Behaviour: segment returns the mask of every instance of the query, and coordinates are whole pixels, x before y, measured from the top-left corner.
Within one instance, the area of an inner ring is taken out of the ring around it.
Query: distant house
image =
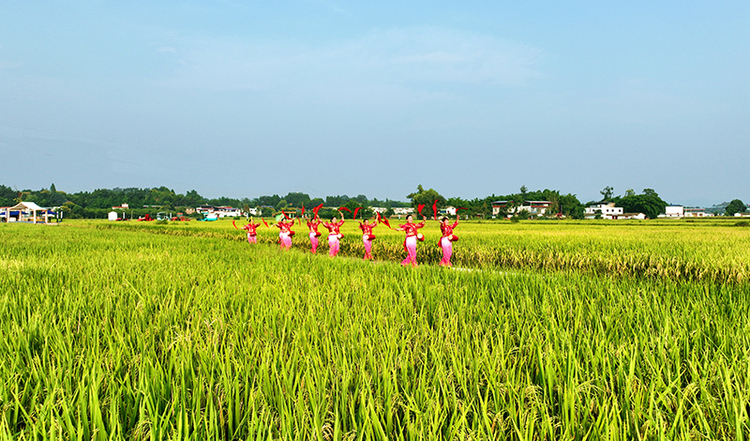
[[[681,218],[685,216],[685,210],[683,206],[668,206],[665,208],[665,212],[664,217],[671,218]]]
[[[647,216],[643,213],[623,213],[622,215],[617,218],[620,219],[630,219],[643,220],[647,219]]]
[[[448,206],[443,208],[439,210],[439,214],[442,215],[455,216],[457,212],[457,208],[452,206]]]
[[[546,214],[552,204],[552,201],[524,201],[518,206],[512,206],[512,201],[494,201],[492,204],[492,212],[493,216],[497,216],[502,210],[508,207],[507,212],[509,216],[515,214],[525,211],[534,216],[542,216]]]
[[[370,206],[369,209],[376,213],[384,214],[387,210],[387,208],[383,207],[374,207]]]
[[[584,210],[584,217],[587,219],[595,219],[599,214],[601,219],[618,219],[622,217],[624,213],[624,209],[621,207],[616,207],[614,201],[609,203],[601,203],[589,206]]]
[[[196,207],[196,212],[204,215],[208,218],[240,217],[242,214],[242,210],[228,206],[216,206],[205,205]]]
[[[397,207],[393,208],[394,215],[404,215],[413,214],[416,210],[412,207]]]
[[[684,217],[705,217],[707,216],[706,209],[704,208],[685,208],[684,211]]]
[[[113,206],[112,208],[113,210],[124,209],[129,209],[129,205],[126,203],[124,203],[119,206]]]

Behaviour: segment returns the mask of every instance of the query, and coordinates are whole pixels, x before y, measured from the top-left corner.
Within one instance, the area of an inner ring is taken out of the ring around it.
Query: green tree
[[[726,206],[725,211],[725,216],[733,216],[737,213],[743,213],[747,211],[747,207],[742,201],[738,199],[734,199]]]
[[[643,194],[623,197],[618,199],[616,202],[617,206],[623,207],[624,211],[627,213],[643,213],[650,219],[655,219],[659,214],[664,213],[667,203],[661,199],[653,189],[644,189]]]
[[[437,199],[437,208],[439,209],[446,206],[446,199],[435,190],[431,188],[429,190],[425,190],[421,184],[417,188],[417,192],[406,195],[411,201],[411,205],[416,209],[419,205],[424,204],[425,207],[423,213],[425,217],[432,217],[432,205]]]
[[[606,186],[603,190],[600,191],[600,193],[603,197],[602,201],[609,202],[610,202],[613,196],[613,194],[614,188],[610,186]]]

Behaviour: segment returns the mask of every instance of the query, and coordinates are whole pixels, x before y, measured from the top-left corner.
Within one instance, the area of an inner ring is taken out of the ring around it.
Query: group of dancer
[[[404,248],[406,253],[406,258],[400,263],[404,266],[417,266],[417,241],[424,241],[424,235],[418,231],[426,225],[426,219],[418,223],[414,223],[414,218],[412,214],[407,215],[405,224],[400,225],[396,228],[392,228],[388,220],[378,215],[371,223],[369,218],[359,223],[365,251],[364,260],[373,260],[372,247],[375,237],[373,230],[381,223],[393,230],[405,232]],[[329,222],[322,221],[315,209],[313,217],[304,217],[309,231],[308,235],[310,240],[312,253],[316,253],[319,245],[319,237],[323,234],[318,230],[321,225],[328,230],[329,256],[334,257],[338,254],[340,247],[340,241],[344,236],[340,230],[345,222],[344,217],[333,216]],[[452,232],[458,225],[458,218],[451,224],[449,218],[444,216],[440,220],[441,236],[439,242],[443,255],[440,266],[451,266],[452,243],[459,238]],[[281,249],[289,250],[292,245],[292,237],[295,233],[292,229],[297,218],[290,218],[284,213],[284,217],[271,226],[279,228],[279,244]],[[262,225],[251,220],[241,228],[247,232],[248,243],[253,244],[257,243],[257,228]],[[267,227],[272,228],[263,218],[262,223]],[[356,219],[358,208],[354,213],[354,218]]]

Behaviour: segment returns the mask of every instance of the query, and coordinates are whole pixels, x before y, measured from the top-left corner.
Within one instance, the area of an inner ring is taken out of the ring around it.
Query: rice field
[[[725,223],[461,223],[453,261],[466,270],[438,268],[437,225],[431,224],[419,249],[420,268],[400,268],[402,234],[379,228],[373,252],[378,262],[362,262],[362,243],[353,222],[346,225],[341,258],[309,254],[304,227],[298,227],[293,251],[278,251],[272,230],[261,230],[260,243],[253,247],[227,222],[181,224],[72,222],[55,227],[0,224],[0,436],[4,439],[308,439],[312,440],[427,439],[589,440],[600,439],[747,439],[750,434],[750,286],[747,282],[750,229]]]

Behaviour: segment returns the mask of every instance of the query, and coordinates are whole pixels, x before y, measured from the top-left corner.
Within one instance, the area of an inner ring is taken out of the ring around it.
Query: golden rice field
[[[437,223],[429,224],[419,250],[420,268],[401,268],[401,234],[378,227],[373,252],[378,262],[363,262],[361,240],[353,222],[346,225],[340,258],[309,254],[304,227],[298,227],[293,251],[278,251],[272,230],[261,229],[260,243],[252,247],[228,221],[158,224],[67,221],[60,226],[0,225],[0,439],[194,439],[304,439],[317,440],[498,439],[518,440],[747,439],[750,435],[750,229],[731,222],[578,222],[462,223],[457,230],[453,269],[438,268]]]

